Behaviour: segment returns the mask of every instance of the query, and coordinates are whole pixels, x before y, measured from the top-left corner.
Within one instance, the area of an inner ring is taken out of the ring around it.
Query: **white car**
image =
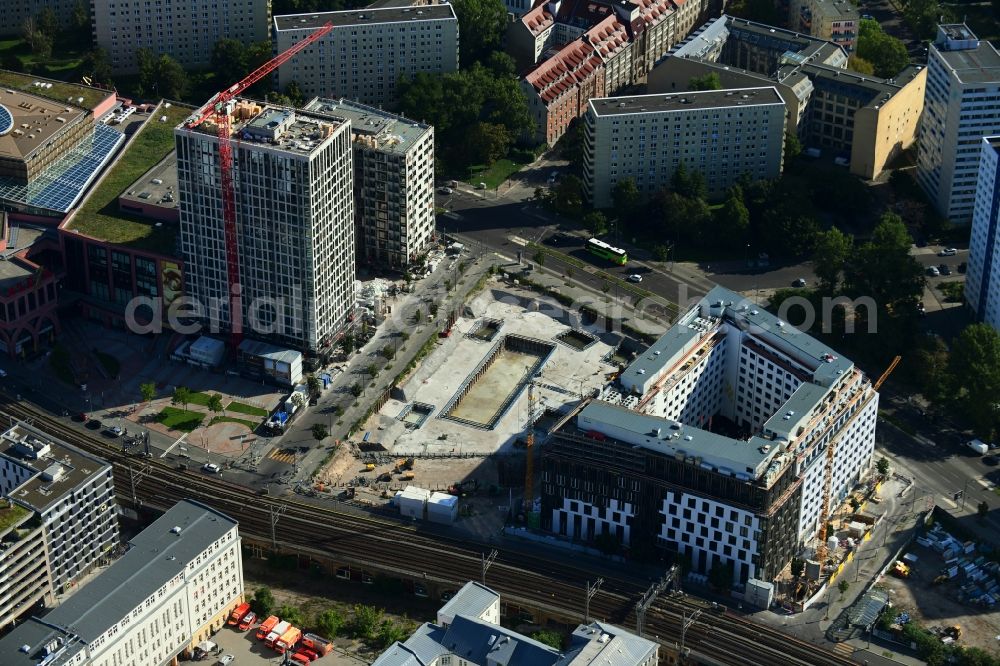
[[[793,287],[799,288],[803,288],[807,286],[807,281],[803,278],[797,278],[793,283]]]
[[[936,277],[940,275],[940,273],[939,269],[935,266],[931,266],[927,268],[927,273],[929,276]]]
[[[222,472],[221,467],[214,463],[207,463],[202,466],[202,471],[212,474],[217,474]]]
[[[220,666],[228,666],[235,661],[235,656],[231,654],[226,654],[218,660],[217,665]]]
[[[943,257],[949,256],[953,256],[957,255],[958,251],[956,248],[952,248],[948,247],[950,248],[945,248],[941,250],[937,255]]]
[[[445,195],[449,195],[453,194],[453,189],[449,187],[445,186],[438,188],[438,193]]]
[[[642,282],[642,276],[638,274],[631,274],[626,277],[629,282],[638,283]]]

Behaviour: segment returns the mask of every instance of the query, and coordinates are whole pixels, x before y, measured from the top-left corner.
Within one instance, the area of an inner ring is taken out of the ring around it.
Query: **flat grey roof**
[[[450,4],[434,4],[436,5],[378,7],[353,10],[275,16],[273,20],[276,31],[311,30],[324,26],[328,22],[337,27],[371,24],[418,21],[453,19],[457,20],[454,12]]]
[[[783,100],[774,86],[765,87],[702,91],[692,91],[680,93],[597,98],[589,100],[590,106],[598,116],[610,116],[628,114],[651,113],[676,111],[681,112],[702,109],[724,108],[741,106],[784,105]]]
[[[994,149],[1000,154],[1000,136],[990,136],[982,138]]]
[[[571,666],[587,666],[593,664],[604,666],[634,666],[647,663],[650,656],[657,652],[658,644],[610,624],[596,621],[586,625],[582,624],[578,626],[571,636],[571,644],[566,665]],[[604,634],[610,639],[604,642],[599,639]]]
[[[422,123],[370,106],[344,99],[317,98],[309,101],[303,108],[308,111],[330,116],[339,120],[349,120],[353,137],[371,137],[375,141],[378,150],[389,153],[404,154],[411,148],[425,135],[433,129],[430,125]]]
[[[745,440],[734,439],[661,417],[639,413],[624,407],[597,400],[590,402],[578,415],[576,427],[581,435],[592,428],[585,422],[590,421],[611,425],[626,431],[635,437],[625,442],[660,453],[671,458],[681,451],[688,457],[701,457],[724,473],[721,468],[729,467],[728,471],[738,474],[744,474],[756,479],[763,470],[763,463],[778,454],[778,447],[772,442],[756,437]],[[759,447],[764,444],[770,445],[768,452],[761,452]]]
[[[183,573],[186,566],[209,546],[238,525],[236,521],[206,505],[183,499],[130,541],[130,548],[121,558],[59,606],[41,618],[33,618],[0,640],[0,660],[7,666],[36,665],[39,651],[51,636],[67,634],[54,628],[71,628],[73,634],[88,643],[99,637],[173,578]],[[24,644],[31,648],[27,654],[19,651]],[[181,529],[176,534],[171,531],[175,526]]]
[[[148,205],[154,205],[162,208],[175,209],[178,205],[178,182],[176,150],[169,153],[162,161],[155,165],[132,184],[119,198],[119,203],[132,201]]]
[[[828,16],[840,17],[842,19],[860,19],[860,14],[856,7],[846,0],[815,0],[815,3],[810,6],[821,10],[818,13]]]
[[[953,71],[958,80],[964,83],[981,83],[1000,82],[1000,54],[990,42],[981,39],[977,48],[954,50],[940,50],[936,44],[932,46],[944,61]]]
[[[42,431],[23,423],[17,423],[2,434],[0,441],[0,455],[18,465],[35,471],[34,475],[9,493],[8,498],[42,513],[92,476],[107,474],[110,464]],[[23,453],[25,443],[36,447],[49,445],[49,452],[42,457],[33,458]],[[47,479],[42,476],[44,472],[59,471],[59,478]]]
[[[264,358],[278,362],[292,363],[301,358],[301,353],[297,351],[278,347],[274,345],[260,341],[245,339],[239,345],[238,350],[243,353]]]

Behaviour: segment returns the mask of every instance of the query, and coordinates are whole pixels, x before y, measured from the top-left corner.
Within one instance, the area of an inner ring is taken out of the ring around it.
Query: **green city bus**
[[[615,247],[596,238],[590,238],[586,244],[586,248],[590,253],[620,265],[625,265],[628,259],[626,251]]]

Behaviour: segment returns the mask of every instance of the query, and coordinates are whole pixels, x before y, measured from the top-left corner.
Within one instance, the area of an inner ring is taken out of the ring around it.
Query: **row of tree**
[[[362,640],[370,647],[377,650],[383,649],[395,642],[405,640],[415,628],[415,624],[407,620],[397,622],[385,616],[385,610],[371,605],[355,604],[348,615],[335,608],[329,608],[314,615],[309,614],[299,607],[291,604],[278,605],[271,590],[265,586],[256,590],[251,600],[252,609],[259,617],[264,618],[270,615],[275,615],[299,627],[331,640],[339,636],[345,636]]]

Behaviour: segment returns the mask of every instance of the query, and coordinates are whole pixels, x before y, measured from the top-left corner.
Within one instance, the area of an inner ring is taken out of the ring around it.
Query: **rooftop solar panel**
[[[101,168],[124,140],[124,134],[103,124],[97,124],[91,134],[27,185],[16,183],[13,179],[0,177],[0,198],[13,203],[63,213],[68,212]]]

